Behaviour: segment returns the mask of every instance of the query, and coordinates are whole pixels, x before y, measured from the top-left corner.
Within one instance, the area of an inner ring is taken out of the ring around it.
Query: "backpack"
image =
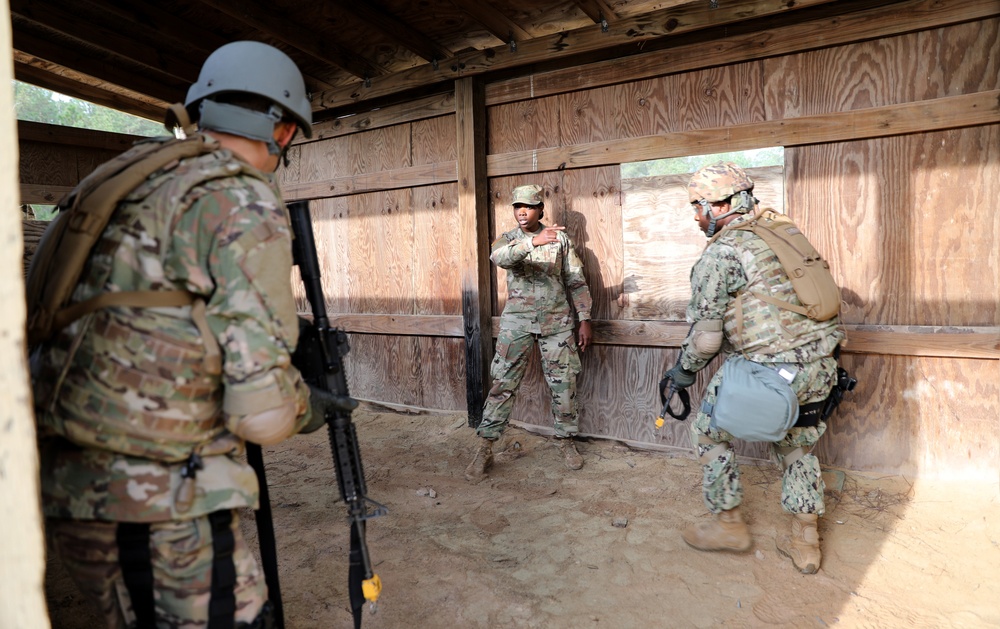
[[[775,254],[790,279],[801,306],[765,294],[754,292],[755,297],[781,308],[793,311],[816,321],[828,321],[839,314],[841,303],[840,289],[833,277],[827,263],[790,218],[769,208],[758,210],[748,221],[726,226],[713,240],[728,230],[749,230],[761,238]]]
[[[182,306],[192,304],[194,298],[185,291],[127,291],[103,293],[83,302],[69,304],[94,245],[100,237],[121,200],[150,175],[174,162],[214,151],[219,148],[217,141],[201,133],[178,141],[169,137],[157,138],[141,142],[128,151],[98,167],[58,203],[58,214],[42,235],[29,266],[26,282],[28,352],[74,321],[101,308],[112,306],[153,307]]]

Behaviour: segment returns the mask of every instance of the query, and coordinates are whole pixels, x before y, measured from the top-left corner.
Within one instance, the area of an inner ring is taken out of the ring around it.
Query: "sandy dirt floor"
[[[368,522],[369,551],[384,588],[375,613],[365,612],[364,628],[489,628],[856,627],[1000,627],[1000,490],[997,477],[976,486],[828,471],[827,513],[820,525],[824,561],[817,575],[801,575],[775,549],[775,538],[789,526],[779,507],[780,475],[775,464],[747,461],[741,466],[746,488],[744,506],[755,542],[748,554],[701,553],[684,545],[679,532],[687,523],[708,517],[700,496],[700,468],[690,455],[635,450],[613,441],[591,440],[579,444],[587,465],[577,472],[566,469],[550,439],[514,427],[505,434],[506,453],[485,482],[472,486],[462,478],[476,441],[464,414],[404,414],[365,404],[355,415],[370,497],[388,506],[389,514]],[[326,434],[323,430],[264,450],[275,517],[286,625],[289,629],[352,628],[346,592],[348,541],[345,506],[340,503]],[[50,558],[47,589],[53,628],[91,629],[97,626],[89,609],[54,558]]]

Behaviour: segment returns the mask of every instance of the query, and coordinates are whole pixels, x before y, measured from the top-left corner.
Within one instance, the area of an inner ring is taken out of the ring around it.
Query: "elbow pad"
[[[693,326],[690,338],[690,347],[694,355],[701,359],[711,359],[720,351],[723,339],[723,320],[702,320],[695,323]]]
[[[226,429],[245,440],[262,445],[273,445],[293,435],[297,429],[297,419],[300,414],[300,404],[293,385],[287,379],[285,370],[277,369],[251,381],[226,385],[224,394],[223,407]]]

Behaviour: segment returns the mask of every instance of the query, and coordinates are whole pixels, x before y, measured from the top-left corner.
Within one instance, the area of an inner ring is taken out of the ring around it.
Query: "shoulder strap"
[[[218,148],[218,142],[206,135],[199,134],[184,140],[161,140],[145,142],[97,168],[59,203],[60,213],[43,235],[29,266],[26,290],[28,313],[28,346],[34,346],[83,315],[108,305],[154,306],[191,304],[190,295],[186,300],[179,295],[152,298],[147,291],[123,292],[106,302],[96,299],[66,308],[94,245],[103,232],[120,201],[140,183],[155,172],[176,161],[210,152]],[[180,291],[163,291],[167,296]]]

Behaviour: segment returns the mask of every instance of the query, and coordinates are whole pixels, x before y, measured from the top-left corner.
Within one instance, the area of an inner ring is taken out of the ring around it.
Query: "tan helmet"
[[[689,201],[694,203],[704,200],[710,202],[717,202],[726,200],[739,192],[752,190],[754,186],[754,181],[742,168],[731,162],[720,162],[702,167],[693,175],[688,185]]]

